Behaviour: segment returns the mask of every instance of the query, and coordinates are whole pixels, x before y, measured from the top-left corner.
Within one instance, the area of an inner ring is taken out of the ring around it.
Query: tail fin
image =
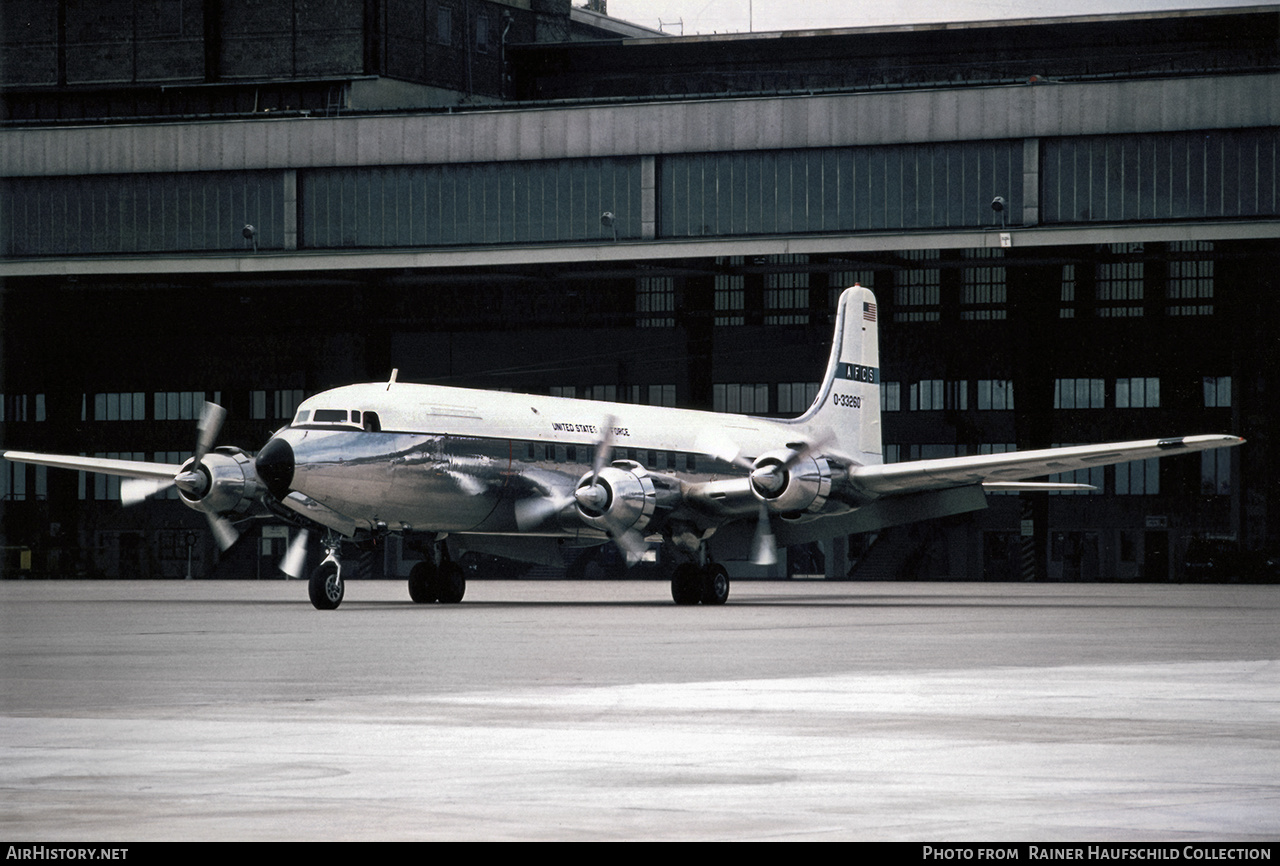
[[[863,465],[877,465],[882,463],[877,305],[874,293],[856,284],[843,292],[839,300],[832,346],[827,370],[814,403],[795,423],[804,425],[812,440],[824,442],[829,450],[852,459]]]

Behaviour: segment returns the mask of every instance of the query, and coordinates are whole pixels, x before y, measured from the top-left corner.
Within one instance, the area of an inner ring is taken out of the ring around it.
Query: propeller
[[[760,498],[750,560],[756,565],[772,565],[777,563],[776,539],[771,526],[771,514],[767,500],[780,494],[786,487],[790,471],[834,438],[834,433],[828,432],[816,440],[805,439],[787,444],[788,455],[780,460],[770,459],[766,462],[752,461],[744,457],[740,445],[722,429],[706,428],[699,433],[694,443],[699,451],[722,461],[746,470],[751,484]]]
[[[603,529],[617,546],[630,566],[639,561],[646,549],[643,533],[621,522],[613,513],[615,491],[601,477],[612,458],[616,417],[606,415],[599,430],[600,436],[595,445],[591,472],[580,481],[572,491],[560,491],[519,500],[514,507],[517,525],[523,531],[533,529],[575,502],[584,520]],[[609,472],[630,471],[613,469]]]
[[[300,578],[304,572],[309,533],[307,529],[303,527],[290,543],[284,557],[281,562],[279,567],[281,571],[291,578],[296,579]]]
[[[753,540],[751,560],[754,564],[765,566],[777,564],[776,539],[771,528],[771,517],[766,503],[762,500],[759,506],[755,536]]]
[[[522,532],[532,530],[562,510],[574,501],[574,493],[557,493],[517,500],[514,507],[517,526]]]
[[[607,506],[608,492],[598,484],[599,473],[607,464],[612,453],[613,432],[615,425],[615,417],[606,414],[600,437],[595,446],[590,483],[571,491],[562,491],[536,497],[531,497],[517,501],[514,508],[518,528],[522,531],[531,530],[561,511],[575,501],[591,510],[601,510]]]
[[[172,479],[126,478],[121,480],[120,490],[121,502],[126,507],[138,504],[148,498],[175,486],[196,499],[203,497],[208,491],[211,479],[200,468],[205,456],[209,453],[217,439],[226,416],[226,409],[212,402],[204,402],[198,423],[195,448],[187,469],[178,471]],[[221,550],[228,550],[238,539],[239,533],[229,519],[210,511],[203,511],[212,533]]]
[[[166,490],[176,484],[172,479],[161,480],[146,478],[133,478],[125,477],[120,480],[120,495],[122,506],[129,507],[137,504],[150,497]]]

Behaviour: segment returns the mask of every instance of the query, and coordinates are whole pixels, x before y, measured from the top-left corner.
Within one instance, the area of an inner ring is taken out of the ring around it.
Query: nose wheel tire
[[[309,582],[309,596],[314,607],[319,610],[332,610],[337,608],[343,599],[344,593],[344,582],[340,580],[338,563],[331,561],[325,561],[312,572]]]

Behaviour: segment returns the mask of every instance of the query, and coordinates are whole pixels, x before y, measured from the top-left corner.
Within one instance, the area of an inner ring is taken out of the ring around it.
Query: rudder
[[[878,310],[874,293],[859,285],[854,285],[843,292],[839,299],[832,346],[827,369],[814,403],[795,423],[805,425],[810,439],[824,443],[824,449],[848,457],[863,465],[875,465],[883,463],[881,438],[880,375],[878,344]]]

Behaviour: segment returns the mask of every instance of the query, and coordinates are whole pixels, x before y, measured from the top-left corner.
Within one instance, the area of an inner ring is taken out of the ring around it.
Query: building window
[[[805,324],[809,323],[809,276],[807,272],[785,273],[766,273],[765,278],[764,307],[764,325]],[[799,264],[808,262],[808,255],[770,255],[769,263]]]
[[[221,392],[212,392],[212,398],[206,396],[207,392],[154,392],[153,399],[154,420],[198,420],[203,410],[203,404],[209,399],[215,403],[221,403]]]
[[[777,413],[784,415],[797,415],[806,411],[816,398],[819,386],[818,382],[797,382],[793,383],[779,383],[777,387],[778,394],[777,407]]]
[[[476,22],[476,44],[477,52],[483,54],[488,53],[489,47],[490,28],[489,17],[484,14],[478,14]]]
[[[616,232],[618,240],[639,239],[641,220],[641,160],[637,157],[615,157],[424,165],[366,166],[298,170],[299,246],[312,249],[555,243],[576,241],[597,242]],[[604,211],[616,215],[612,230],[600,224]]]
[[[1006,270],[1002,263],[1005,250],[998,248],[977,248],[963,250],[963,257],[974,263],[962,269],[963,289],[960,316],[962,320],[1002,320],[1007,318],[1007,301]]]
[[[264,420],[269,417],[273,419],[290,419],[294,417],[298,404],[302,402],[304,392],[300,389],[284,389],[286,390],[267,391],[263,390],[250,392],[250,417],[256,420]],[[268,417],[268,396],[269,394],[272,414]]]
[[[1217,449],[1201,452],[1201,490],[1204,495],[1229,495],[1231,491],[1231,449]]]
[[[977,387],[977,408],[984,411],[988,410],[1001,411],[1014,409],[1013,394],[1013,384],[1011,380],[978,380]]]
[[[1098,136],[1077,136],[1042,139],[1040,214],[1045,223],[1109,222],[1270,216],[1276,214],[1280,130],[1273,126],[1253,129],[1227,129]]]
[[[909,386],[909,407],[910,411],[967,410],[967,381],[922,380]]]
[[[1203,382],[1204,404],[1205,408],[1228,408],[1232,405],[1231,376],[1223,377],[1204,377]]]
[[[45,397],[43,393],[30,395],[24,394],[0,394],[0,423],[11,422],[42,421],[46,420],[46,408]]]
[[[145,392],[128,392],[126,393],[99,393],[93,395],[93,421],[137,421],[146,420],[145,403]],[[87,409],[87,400],[82,398],[82,409],[81,420],[90,420],[86,417]]]
[[[561,397],[573,399],[577,397],[577,386],[551,386],[548,390],[549,395],[553,397]]]
[[[617,402],[617,386],[612,384],[601,384],[599,385],[593,385],[586,389],[588,399],[599,401]]]
[[[658,236],[679,237],[898,230],[916,228],[986,228],[991,224],[991,189],[1005,190],[1008,215],[1022,214],[1023,140],[1013,140],[750,151],[666,155],[658,159]]]
[[[901,389],[899,382],[881,382],[881,411],[899,411],[901,407],[900,403]]]
[[[1159,458],[1152,458],[1146,460],[1115,464],[1115,494],[1120,495],[1155,495],[1159,493]]]
[[[740,274],[717,274],[714,279],[714,300],[715,314],[714,325],[719,326],[744,325],[745,293],[745,277]],[[740,266],[744,264],[744,256],[720,257],[716,258],[716,265]]]
[[[437,7],[437,42],[442,45],[452,45],[452,10],[442,5]]]
[[[1098,261],[1095,266],[1096,284],[1097,315],[1101,317],[1138,317],[1143,315],[1144,287],[1144,262],[1140,260]],[[1112,255],[1125,256],[1142,254],[1144,248],[1142,243],[1108,245]]]
[[[828,306],[834,312],[837,308],[839,298],[845,289],[857,285],[874,290],[875,274],[874,270],[850,270],[833,272],[829,275]]]
[[[935,322],[941,319],[940,284],[940,268],[910,268],[899,272],[899,279],[894,291],[895,308],[893,321],[898,322]],[[939,257],[939,250],[913,250],[900,253],[902,257],[915,262],[935,260]]]
[[[0,502],[9,501],[24,501],[30,495],[37,499],[47,498],[47,467],[39,466],[31,466],[30,471],[34,476],[34,490],[28,490],[28,465],[20,463],[12,463],[6,460],[0,459]]]
[[[1115,402],[1115,408],[1158,408],[1160,404],[1160,389],[1159,378],[1153,377],[1137,377],[1116,379]]]
[[[1076,277],[1074,264],[1066,264],[1062,266],[1059,318],[1074,318],[1076,313]]]
[[[1103,379],[1076,378],[1055,379],[1054,402],[1054,409],[1098,409],[1105,408],[1105,392]]]
[[[675,323],[674,315],[675,297],[674,280],[670,277],[644,277],[636,280],[636,327],[674,327]]]
[[[767,384],[713,384],[713,410],[719,412],[750,414],[767,414],[769,410],[769,388]]]
[[[651,405],[667,405],[667,407],[673,407],[676,403],[676,385],[650,385],[644,390],[648,391],[648,397],[645,398],[644,403]],[[637,404],[641,400],[635,400]]]
[[[1211,253],[1215,247],[1212,242],[1203,241],[1171,242],[1167,247],[1172,256],[1168,264],[1169,273],[1167,292],[1168,305],[1166,309],[1167,315],[1212,315],[1214,311],[1214,292],[1215,262],[1211,259],[1181,259],[1174,256],[1198,253]]]

